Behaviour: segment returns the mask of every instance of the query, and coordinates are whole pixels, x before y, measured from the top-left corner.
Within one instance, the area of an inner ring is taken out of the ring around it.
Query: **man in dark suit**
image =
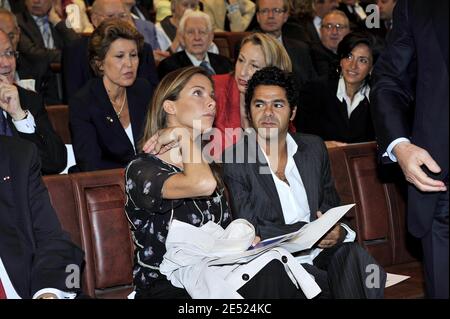
[[[265,33],[272,35],[283,44],[291,60],[293,68],[293,71],[297,78],[297,81],[300,86],[312,80],[316,77],[316,73],[314,69],[308,45],[301,41],[288,38],[283,32],[283,27],[288,20],[291,9],[289,0],[256,0],[256,15],[260,30]]]
[[[345,14],[338,10],[333,10],[325,15],[322,20],[321,27],[320,26],[321,36],[320,43],[312,44],[312,57],[314,66],[318,76],[327,78],[331,75],[337,75],[337,68],[339,64],[339,58],[337,54],[337,49],[340,42],[344,37],[346,35],[350,32],[349,21]]]
[[[79,37],[72,29],[66,27],[65,20],[61,19],[52,5],[52,0],[43,0],[37,1],[29,0],[25,0],[26,10],[17,14],[18,23],[21,30],[21,36],[18,47],[20,52],[28,57],[31,61],[44,60],[50,63],[61,63],[61,49]]]
[[[61,139],[54,131],[46,112],[42,97],[34,92],[19,87],[14,84],[14,80],[16,67],[15,52],[9,38],[6,33],[0,31],[0,124],[0,135],[14,135],[33,142],[38,147],[39,153],[42,163],[42,172],[45,174],[55,174],[60,172],[65,168],[67,160],[67,153],[66,148]]]
[[[394,24],[388,39],[387,46],[374,68],[371,96],[373,118],[380,150],[391,160],[398,162],[403,171],[407,181],[411,183],[408,190],[408,228],[413,235],[421,239],[424,253],[424,264],[428,296],[434,298],[449,298],[449,248],[448,244],[449,226],[448,182],[449,142],[448,132],[449,128],[449,71],[448,67],[449,55],[449,24],[448,1],[398,0],[394,12]],[[411,126],[409,115],[412,108],[414,112],[414,120]]]
[[[0,136],[0,275],[0,297],[11,299],[20,298],[28,299],[33,298],[51,299],[58,298],[74,298],[81,291],[79,286],[83,253],[76,245],[71,242],[69,236],[62,230],[56,214],[51,205],[48,193],[41,179],[38,152],[33,144],[19,138]]]
[[[16,69],[16,84],[24,88],[35,91],[44,96],[44,101],[46,105],[50,105],[59,104],[58,89],[56,79],[53,75],[49,65],[45,60],[31,61],[19,52]],[[20,30],[15,15],[9,11],[0,8],[0,30],[4,31],[8,36],[12,43],[14,51],[17,51],[18,44],[20,37]]]
[[[274,67],[269,67],[256,72],[248,84],[245,100],[247,114],[255,132],[245,136],[232,148],[225,151],[224,158],[224,181],[228,188],[230,195],[232,212],[235,218],[244,218],[253,224],[258,237],[255,242],[295,231],[307,223],[318,218],[329,209],[339,205],[339,198],[332,179],[326,147],[319,137],[311,135],[288,135],[289,122],[293,120],[296,113],[297,89],[293,76]],[[315,278],[321,289],[323,298],[383,298],[386,273],[365,250],[353,242],[356,235],[346,224],[338,223],[318,242],[314,249],[305,252],[297,258]],[[367,285],[367,278],[371,275],[366,271],[369,265],[376,265],[375,285]]]
[[[208,52],[208,50],[213,40],[214,35],[210,16],[202,12],[186,11],[183,16],[178,27],[178,31],[180,34],[180,41],[185,50],[176,53],[160,62],[158,66],[158,74],[161,79],[167,74],[182,67],[193,66],[199,66],[205,68],[210,75],[217,74],[225,74],[231,72],[233,68],[232,64],[226,57]]]
[[[88,47],[90,36],[84,36],[73,42],[68,46],[64,48],[62,61],[63,73],[64,95],[67,102],[95,75],[89,63],[88,56]],[[133,22],[129,13],[121,1],[109,1],[97,0],[92,7],[91,12],[91,20],[95,29],[107,18],[119,18],[133,25]],[[155,89],[159,81],[158,79],[152,47],[147,43],[145,43],[142,50],[139,55],[138,77],[147,79]]]

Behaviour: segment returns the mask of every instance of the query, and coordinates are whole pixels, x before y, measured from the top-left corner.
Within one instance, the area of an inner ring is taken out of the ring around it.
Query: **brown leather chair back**
[[[55,131],[61,138],[64,144],[71,144],[71,137],[69,125],[69,110],[68,105],[55,105],[51,106],[47,106],[46,109],[50,121]]]

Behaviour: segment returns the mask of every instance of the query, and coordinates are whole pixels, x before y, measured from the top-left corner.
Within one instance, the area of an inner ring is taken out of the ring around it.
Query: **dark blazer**
[[[449,42],[448,1],[442,0],[434,1],[398,0],[394,12],[394,24],[387,41],[387,46],[376,64],[374,69],[371,95],[373,119],[380,149],[383,153],[391,142],[400,137],[410,138],[413,143],[427,150],[443,171],[433,178],[441,180],[448,176],[449,166],[449,89]],[[409,229],[414,236],[421,237],[431,228],[434,210],[440,193],[423,193],[411,185],[408,194]],[[415,102],[413,125],[409,123],[408,116],[413,98]]]
[[[72,29],[66,27],[64,19],[55,26],[50,23],[51,30],[54,41],[55,49],[46,49],[39,28],[33,18],[27,10],[24,10],[16,15],[18,24],[20,28],[21,32],[20,38],[18,46],[18,51],[32,61],[44,60],[50,63],[61,63],[61,49],[79,37]]]
[[[96,77],[90,66],[88,56],[88,50],[89,36],[84,36],[79,39],[74,41],[68,46],[63,49],[62,66],[64,90],[67,101],[79,91],[88,81],[90,79]],[[155,62],[153,56],[153,49],[149,44],[145,43],[143,48],[139,55],[138,77],[146,79],[150,82],[153,91],[156,87],[159,81],[157,76]]]
[[[8,118],[9,126],[13,129],[13,134],[34,143],[37,146],[42,165],[42,174],[56,174],[64,170],[67,164],[67,151],[65,146],[61,139],[54,130],[46,111],[42,97],[34,92],[18,87],[19,97],[22,108],[27,109],[34,117],[36,126],[34,134],[30,134],[18,132],[15,127],[10,116]]]
[[[376,140],[370,111],[370,104],[367,98],[360,102],[349,118],[347,112],[347,106],[345,101],[340,101],[336,96],[339,78],[333,78],[327,79],[325,78],[310,83],[304,86],[300,92],[300,104],[298,107],[295,121],[298,132],[304,133],[315,134],[328,141],[331,140],[349,143],[355,143],[372,141]]]
[[[338,73],[337,69],[339,65],[339,56],[335,53],[327,48],[321,43],[311,44],[311,54],[313,62],[314,67],[319,77],[332,77],[337,75]]]
[[[225,152],[225,158],[234,158],[228,152],[232,151],[234,155],[238,149],[240,154],[245,154],[244,161],[223,164],[224,180],[229,192],[233,218],[245,218],[255,226],[256,232],[263,239],[272,237],[298,230],[304,223],[299,222],[291,225],[286,225],[284,219],[281,205],[272,175],[260,173],[262,169],[268,169],[266,160],[259,147],[249,143],[247,138],[243,138],[232,148]],[[326,148],[322,140],[316,136],[304,134],[291,135],[298,144],[298,152],[293,156],[306,190],[309,207],[311,211],[311,221],[317,218],[316,214],[317,210],[324,212],[333,207],[339,205],[340,200],[334,186],[334,182],[331,176],[330,165]]]
[[[20,79],[35,79],[35,88],[36,92],[43,95],[45,105],[50,105],[61,104],[58,94],[58,85],[57,80],[50,68],[50,66],[45,60],[31,61],[24,56],[19,54],[16,65],[16,70],[18,74]]]
[[[76,162],[78,170],[87,171],[125,167],[135,155],[135,150],[119,120],[109,99],[101,78],[93,78],[69,101],[69,111],[71,135]],[[138,78],[132,86],[127,88],[127,94],[129,110],[135,146],[137,147],[138,143],[142,136],[147,112],[153,93],[153,87],[144,79]]]
[[[180,68],[194,65],[192,63],[185,51],[181,51],[176,53],[160,62],[157,69],[159,78],[162,79],[166,75],[171,72]],[[233,66],[229,59],[223,56],[207,52],[212,68],[215,70],[216,74],[227,74],[233,70]]]
[[[309,45],[322,43],[321,42],[320,37],[315,27],[313,22],[313,18],[307,17],[298,18],[299,24],[303,29],[305,31],[300,34],[305,38],[298,38],[298,39],[303,41],[309,44]]]
[[[292,63],[293,71],[296,75],[297,80],[299,85],[301,86],[317,77],[316,72],[314,68],[309,47],[306,43],[288,38],[283,36],[283,44],[290,58]]]
[[[70,240],[69,236],[62,230],[55,212],[51,205],[47,190],[44,185],[41,178],[38,152],[31,143],[15,138],[0,136],[0,256],[13,285],[18,294],[23,298],[30,298],[39,290],[45,288],[53,288],[68,292],[66,281],[67,276],[66,267],[71,264],[81,267],[83,259],[83,252],[74,244]]]

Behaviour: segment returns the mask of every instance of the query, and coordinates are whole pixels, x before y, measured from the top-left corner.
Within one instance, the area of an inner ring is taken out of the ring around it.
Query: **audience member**
[[[138,19],[145,20],[153,22],[151,19],[150,12],[152,8],[153,10],[153,4],[152,0],[146,1],[149,3],[144,5],[144,1],[138,0],[123,0],[128,10],[131,14],[133,18],[134,19]]]
[[[256,0],[256,15],[259,26],[259,30],[275,37],[279,42],[283,44],[291,60],[294,74],[296,75],[297,81],[300,86],[310,81],[316,77],[316,73],[314,69],[308,45],[301,41],[292,39],[286,36],[283,32],[283,28],[289,17],[291,9],[290,6],[290,0]]]
[[[249,0],[202,0],[204,7],[204,12],[208,14],[211,18],[214,32],[228,31],[235,32],[241,32],[246,31],[250,24],[255,13],[255,4]]]
[[[32,299],[68,299],[75,298],[81,291],[80,287],[81,277],[71,281],[69,276],[75,274],[67,270],[76,267],[81,275],[83,258],[83,253],[76,245],[72,243],[68,235],[62,229],[50,201],[47,190],[43,183],[40,173],[41,169],[38,153],[34,145],[26,141],[12,137],[0,136],[0,176],[4,177],[0,184],[0,249],[1,253],[0,262],[0,299]],[[74,283],[74,287],[68,287],[67,282]]]
[[[65,21],[57,14],[52,0],[25,0],[26,9],[22,12],[17,14],[17,19],[21,32],[20,40],[18,46],[19,52],[32,61],[46,60],[50,63],[60,63],[62,49],[70,43],[78,38],[76,32],[66,26]]]
[[[156,18],[155,18],[157,23],[162,21],[165,18],[171,14],[171,0],[153,0],[153,3],[154,9],[156,13]]]
[[[298,38],[301,40],[311,45],[320,43],[321,36],[321,30],[322,20],[326,14],[334,10],[338,7],[338,0],[296,0],[297,12],[299,20],[300,25],[304,28],[305,32],[301,36],[306,36],[306,38]]]
[[[45,105],[52,105],[60,103],[56,79],[53,75],[49,65],[46,61],[41,60],[35,61],[30,61],[23,55],[19,53],[16,59],[16,73],[14,79],[15,83],[25,89],[31,90],[43,95]],[[0,8],[0,30],[4,31],[8,36],[10,38],[14,51],[17,51],[18,44],[20,36],[20,32],[15,15],[11,12]]]
[[[378,54],[374,37],[367,33],[348,33],[339,44],[337,52],[340,60],[340,75],[315,81],[308,84],[300,91],[300,103],[296,118],[296,125],[298,131],[317,135],[324,139],[327,147],[340,146],[350,143],[366,142],[376,140],[370,110],[370,102],[369,98],[370,88],[369,84],[371,71]]]
[[[143,45],[143,38],[131,24],[120,19],[108,19],[98,26],[90,38],[89,47],[89,61],[97,77],[90,79],[82,89],[69,100],[70,124],[72,140],[77,167],[73,167],[69,171],[88,171],[124,167],[134,157],[137,147],[137,142],[141,137],[145,115],[154,90],[147,80],[140,78],[136,79],[139,62],[139,53]]]
[[[379,12],[380,24],[379,28],[375,28],[369,29],[373,33],[383,39],[385,39],[387,35],[391,30],[393,25],[393,13],[395,6],[397,2],[396,0],[377,0],[376,2]]]
[[[332,179],[327,151],[323,141],[316,136],[304,134],[294,135],[288,134],[289,122],[295,118],[297,104],[297,89],[293,75],[282,71],[275,67],[269,67],[256,72],[248,84],[245,101],[249,119],[254,130],[229,149],[234,158],[244,159],[230,162],[230,153],[224,156],[229,160],[224,163],[224,181],[230,193],[230,200],[233,218],[243,218],[252,223],[256,230],[257,236],[262,240],[296,231],[306,224],[321,217],[328,209],[339,205],[339,198]],[[386,278],[386,273],[367,252],[354,241],[356,233],[343,223],[338,223],[310,250],[304,251],[296,258],[313,277],[322,290],[318,298],[383,298]],[[370,275],[379,284],[372,287],[366,284]],[[377,267],[375,274],[366,270],[369,265]]]
[[[81,89],[82,86],[90,79],[96,76],[89,63],[88,56],[88,45],[90,37],[84,37],[75,41],[63,51],[63,74],[65,93],[66,100],[68,100]],[[91,16],[94,27],[97,28],[105,19],[114,18],[118,18],[131,24],[131,18],[121,0],[96,0],[91,9]],[[139,57],[139,63],[137,76],[148,80],[153,87],[156,87],[158,80],[154,58],[152,52],[152,47],[145,43]]]
[[[25,10],[25,7],[24,0],[0,0],[0,8],[4,8],[4,9],[12,12],[16,14]]]
[[[93,27],[91,23],[87,14],[86,4],[84,0],[54,0],[55,9],[59,16],[64,18],[66,21],[66,25],[71,28],[78,33],[90,33],[93,31]]]
[[[261,33],[255,33],[246,37],[242,40],[239,54],[235,66],[234,72],[224,75],[217,75],[213,76],[215,88],[215,93],[217,105],[216,119],[214,125],[222,134],[220,151],[235,143],[240,134],[241,128],[246,129],[250,126],[245,109],[245,94],[248,82],[256,71],[267,66],[276,66],[287,71],[292,71],[292,66],[290,58],[283,46],[271,36]],[[232,132],[229,130],[238,129]]]
[[[357,0],[341,0],[337,10],[344,12],[349,20],[350,30],[353,31],[363,31],[367,30],[365,23],[367,16],[365,9],[365,5]]]
[[[16,72],[16,61],[17,53],[14,49],[10,39],[6,33],[0,30],[0,135],[16,136],[34,143],[37,147],[42,165],[42,174],[56,174],[60,172],[65,168],[67,160],[67,153],[66,148],[61,139],[54,131],[47,114],[42,97],[36,93],[22,88],[14,84],[14,80]]]
[[[185,50],[174,54],[170,57],[160,62],[157,69],[160,80],[167,74],[179,68],[190,66],[199,66],[205,68],[210,75],[217,74],[223,74],[231,72],[233,67],[230,61],[225,57],[217,54],[209,53],[208,49],[213,41],[214,35],[210,18],[206,13],[198,11],[187,10],[181,19],[179,27],[180,41]]]
[[[342,11],[334,10],[324,16],[322,20],[321,31],[321,42],[318,44],[314,44],[311,46],[312,50],[312,57],[315,69],[319,77],[321,76],[325,77],[334,76],[337,72],[337,68],[339,64],[339,59],[337,52],[338,45],[342,38],[350,32],[348,19]]]

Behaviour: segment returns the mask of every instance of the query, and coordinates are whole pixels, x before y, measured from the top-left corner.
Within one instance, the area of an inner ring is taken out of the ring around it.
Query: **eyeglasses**
[[[9,51],[6,51],[2,53],[0,53],[0,58],[5,57],[6,59],[10,59],[15,58],[17,59],[19,55],[19,52],[11,50],[7,50]]]
[[[258,12],[259,13],[262,15],[268,15],[270,11],[273,15],[279,15],[286,12],[286,9],[280,8],[276,8],[268,9],[270,8],[266,8],[262,9],[259,9]]]
[[[329,23],[327,24],[321,26],[321,27],[328,31],[330,31],[334,29],[335,27],[338,32],[340,31],[348,28],[348,25],[340,24],[335,24]]]
[[[124,20],[129,18],[131,16],[128,13],[124,12],[122,12],[122,13],[106,15],[98,13],[94,13],[97,15],[102,17],[106,19],[115,18],[116,18]]]

